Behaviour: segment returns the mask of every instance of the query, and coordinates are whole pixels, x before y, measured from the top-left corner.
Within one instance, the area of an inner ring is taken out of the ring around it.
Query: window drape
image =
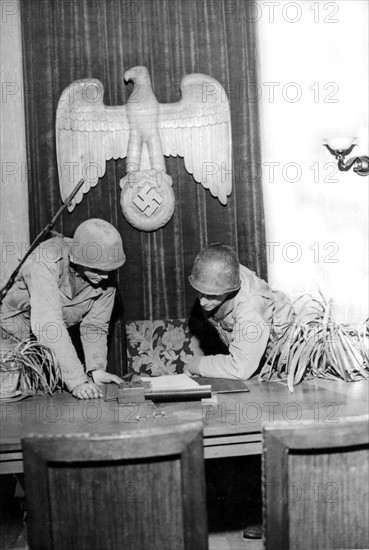
[[[56,229],[69,237],[81,222],[91,217],[99,217],[111,222],[122,234],[127,261],[116,275],[117,301],[112,323],[109,363],[111,372],[121,373],[124,363],[124,319],[158,319],[181,318],[189,315],[197,296],[187,281],[195,256],[201,247],[212,242],[222,242],[234,247],[238,252],[241,262],[257,272],[259,276],[266,278],[266,261],[264,253],[264,221],[261,183],[255,26],[245,10],[246,1],[232,0],[22,0],[21,6],[29,193],[30,227],[31,239],[46,225],[61,204],[59,190],[55,142],[55,118],[58,101],[64,88],[77,79],[92,77],[101,80],[105,89],[104,103],[111,106],[126,103],[133,86],[124,82],[124,72],[135,65],[146,65],[151,76],[152,87],[159,102],[171,102],[180,100],[179,85],[184,74],[199,72],[213,76],[224,86],[230,102],[233,146],[233,190],[227,206],[223,206],[187,173],[182,158],[165,158],[167,172],[172,178],[176,203],[174,215],[165,227],[153,233],[140,232],[129,225],[121,213],[119,180],[125,175],[125,159],[108,161],[106,173],[71,214],[65,211]]]

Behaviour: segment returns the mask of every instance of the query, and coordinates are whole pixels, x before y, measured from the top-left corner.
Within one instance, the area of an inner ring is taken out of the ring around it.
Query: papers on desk
[[[167,375],[158,377],[142,378],[144,380],[150,380],[151,389],[150,394],[145,393],[146,398],[156,400],[185,400],[209,398],[211,397],[212,392],[217,394],[228,393],[249,392],[250,390],[243,381],[235,379],[213,378],[207,378],[203,377],[191,378],[183,373],[178,375]]]
[[[176,375],[169,375],[154,377],[149,378],[152,391],[175,390],[198,389],[199,385],[194,379],[184,374],[180,374]],[[148,378],[143,378],[143,380],[148,380]]]

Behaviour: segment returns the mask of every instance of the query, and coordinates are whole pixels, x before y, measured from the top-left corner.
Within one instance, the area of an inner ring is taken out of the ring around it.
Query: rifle
[[[0,304],[1,304],[7,293],[13,285],[16,278],[22,266],[27,259],[36,247],[50,234],[53,229],[56,222],[62,213],[65,209],[71,202],[74,197],[78,192],[81,188],[84,183],[84,179],[81,179],[56,213],[51,220],[37,236],[32,243],[25,255],[21,260],[10,276],[6,284],[1,288],[0,293]]]

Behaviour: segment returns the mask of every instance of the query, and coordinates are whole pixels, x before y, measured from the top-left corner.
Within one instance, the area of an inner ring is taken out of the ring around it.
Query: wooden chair
[[[40,550],[116,550],[120,549],[129,550],[199,550],[208,548],[204,467],[201,423],[191,422],[177,426],[162,425],[114,435],[75,434],[62,437],[39,435],[22,439],[30,548]]]
[[[272,424],[264,427],[263,434],[263,528],[266,550],[313,549],[338,549],[369,548],[369,416],[343,418],[335,423],[300,422],[296,425],[283,425]]]

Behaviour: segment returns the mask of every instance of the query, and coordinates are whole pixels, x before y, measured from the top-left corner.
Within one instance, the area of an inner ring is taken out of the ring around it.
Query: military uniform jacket
[[[1,310],[0,323],[8,336],[13,334],[20,339],[28,336],[31,330],[39,342],[49,347],[54,351],[61,369],[64,381],[70,390],[79,384],[89,381],[86,373],[96,369],[107,369],[107,333],[115,296],[115,288],[93,287],[71,268],[69,260],[69,249],[73,240],[59,236],[48,240],[38,246],[22,267],[13,286],[4,299]],[[84,353],[86,372],[78,357],[67,328],[80,323],[80,335]]]
[[[196,358],[191,368],[192,372],[204,376],[213,377],[247,379],[251,377],[258,368],[272,335],[278,337],[278,332],[283,330],[287,324],[293,321],[294,313],[290,300],[283,292],[272,290],[266,282],[256,276],[254,272],[241,265],[240,270],[241,288],[234,297],[224,302],[214,313],[206,314],[207,320],[214,326],[223,342],[228,346],[229,355],[217,354]]]

